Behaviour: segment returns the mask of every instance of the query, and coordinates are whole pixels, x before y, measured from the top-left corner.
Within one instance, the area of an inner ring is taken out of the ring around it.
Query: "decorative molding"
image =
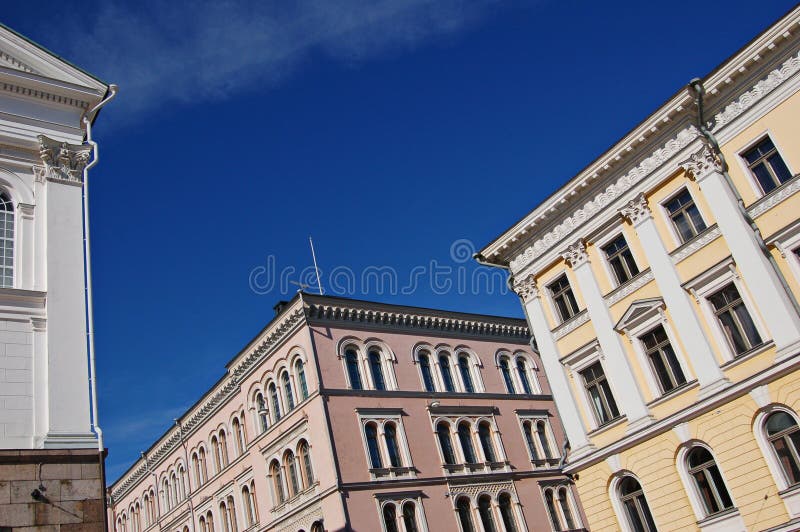
[[[721,233],[718,227],[715,225],[697,236],[685,244],[681,246],[671,253],[672,260],[676,265],[684,259],[698,251],[721,236]]]
[[[54,102],[78,108],[84,110],[89,108],[89,102],[49,92],[34,89],[7,82],[0,82],[0,90],[24,96],[32,97],[44,100],[48,102]]]
[[[767,77],[758,81],[754,87],[726,106],[723,111],[715,115],[714,119],[713,130],[718,130],[728,124],[747,110],[780,85],[788,78],[800,71],[800,52],[782,64],[781,67],[771,71]]]
[[[74,183],[83,183],[83,171],[89,161],[92,151],[92,145],[78,145],[60,142],[40,134],[38,138],[40,145],[40,156],[44,165],[44,176],[47,180]]]
[[[694,177],[698,181],[703,179],[713,172],[722,173],[722,167],[717,157],[706,144],[699,151],[691,155],[689,160],[683,162],[679,165]]]
[[[782,186],[762,198],[748,209],[748,214],[753,218],[758,216],[769,210],[788,199],[800,190],[800,179],[798,179],[798,174],[788,181]]]
[[[31,316],[32,332],[41,332],[46,331],[46,325],[47,321],[46,318],[32,317]]]
[[[640,193],[623,207],[619,211],[622,216],[630,221],[635,226],[652,217],[652,213],[647,203],[647,201],[643,193]]]
[[[695,126],[690,126],[678,132],[675,138],[671,139],[636,166],[586,203],[563,221],[540,238],[509,262],[513,274],[518,272],[531,262],[542,255],[567,236],[573,234],[576,229],[613,201],[617,199],[629,191],[634,185],[659,168],[679,152],[698,138],[699,133]]]
[[[0,59],[4,61],[13,67],[28,73],[39,74],[33,70],[33,68],[7,53],[8,52],[0,51]]]
[[[627,284],[622,285],[605,297],[606,304],[610,306],[618,302],[647,284],[655,278],[652,270],[648,269],[632,279]]]
[[[311,530],[312,525],[317,521],[322,522],[323,520],[323,514],[321,505],[318,500],[314,505],[309,506],[297,515],[291,518],[286,520],[274,529],[278,532],[294,532],[297,530]]]
[[[20,213],[23,218],[32,219],[34,214],[35,205],[31,204],[19,203],[18,202],[17,207]]]
[[[526,304],[539,296],[539,292],[534,275],[529,275],[520,280],[515,279],[513,285],[513,289]]]
[[[505,482],[488,482],[464,484],[457,484],[449,482],[449,486],[450,498],[455,502],[456,498],[465,495],[474,500],[483,493],[489,493],[495,500],[501,491],[507,491],[516,495],[513,484],[510,480]]]
[[[754,388],[749,392],[750,396],[759,408],[763,408],[771,403],[771,399],[769,389],[767,385],[762,385]]]
[[[568,246],[567,250],[561,253],[561,256],[570,264],[573,269],[578,267],[588,262],[588,255],[585,244],[579,240],[575,244]]]
[[[571,319],[569,321],[565,322],[553,330],[553,337],[557,340],[565,336],[585,323],[589,321],[589,316],[588,311],[585,309],[577,314]]]

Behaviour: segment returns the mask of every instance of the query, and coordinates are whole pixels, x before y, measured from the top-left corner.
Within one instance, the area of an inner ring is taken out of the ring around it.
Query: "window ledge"
[[[500,461],[496,462],[483,462],[473,463],[451,464],[443,464],[446,474],[451,475],[482,473],[489,473],[497,471],[506,471],[510,470],[510,463],[507,461]]]
[[[800,174],[795,175],[768,193],[762,196],[746,208],[748,213],[754,219],[764,213],[781,203],[799,191],[800,191]]]
[[[372,480],[389,480],[397,478],[416,477],[416,472],[413,466],[404,466],[402,467],[376,468],[370,468],[369,472]]]
[[[657,406],[669,400],[682,394],[682,393],[698,387],[698,380],[691,380],[675,388],[651,401],[646,404],[647,407]]]
[[[718,238],[721,234],[716,223],[707,228],[679,246],[669,254],[675,264],[690,256]]]
[[[713,514],[697,522],[698,527],[704,532],[720,532],[728,530],[745,530],[738,508],[734,507]],[[736,525],[741,522],[741,526]]]
[[[624,283],[620,284],[603,296],[603,297],[607,304],[611,305],[618,302],[651,281],[654,277],[649,267],[629,279]]]
[[[589,432],[587,435],[591,437],[598,435],[607,430],[620,425],[628,419],[625,415],[622,415],[617,417]]]
[[[274,514],[280,514],[297,506],[297,504],[306,500],[315,494],[319,485],[319,481],[316,481],[304,490],[299,492],[290,498],[284,501],[278,505],[272,508],[271,512]]]
[[[556,339],[559,339],[580,326],[589,321],[588,309],[584,309],[554,328],[551,331]]]
[[[557,468],[557,467],[561,460],[561,457],[556,458],[536,459],[530,460],[535,469],[548,469]]]
[[[775,343],[771,340],[767,340],[745,352],[726,362],[719,367],[723,370],[727,370],[755,357],[773,347]]]

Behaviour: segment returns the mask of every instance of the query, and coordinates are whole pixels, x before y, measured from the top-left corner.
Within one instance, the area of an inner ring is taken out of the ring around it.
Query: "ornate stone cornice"
[[[695,180],[701,180],[713,172],[722,173],[722,168],[720,163],[716,156],[706,144],[701,150],[691,155],[689,160],[682,162],[680,166],[694,177]]]
[[[620,214],[627,219],[634,225],[636,225],[650,218],[652,214],[644,194],[639,194],[619,210]]]
[[[679,152],[698,138],[698,130],[693,126],[689,126],[678,133],[675,138],[671,139],[636,166],[595,196],[540,238],[510,261],[510,266],[513,273],[519,272],[532,261],[541,256],[590,219],[613,201],[626,193],[640,181],[663,165]]]
[[[530,301],[539,296],[539,291],[535,279],[533,275],[529,275],[520,279],[515,279],[513,285],[513,289],[525,303]]]
[[[574,269],[589,261],[588,260],[588,255],[586,247],[584,243],[578,240],[577,242],[568,247],[561,255]]]
[[[88,109],[90,102],[50,92],[39,90],[8,82],[0,82],[0,90],[18,95],[26,96],[36,98],[50,102],[56,102],[65,105],[82,109]]]
[[[74,183],[83,183],[83,171],[89,161],[92,151],[91,145],[77,145],[58,141],[39,134],[38,138],[40,145],[40,156],[44,167],[34,167],[38,179],[43,177],[49,180]]]

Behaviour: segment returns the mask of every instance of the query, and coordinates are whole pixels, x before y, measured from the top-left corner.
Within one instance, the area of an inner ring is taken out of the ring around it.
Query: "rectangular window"
[[[706,229],[706,225],[689,192],[687,189],[683,189],[680,193],[664,205],[668,212],[672,222],[680,237],[682,243],[687,242]]]
[[[790,172],[772,141],[769,137],[765,137],[753,147],[742,154],[750,170],[755,178],[758,182],[765,195],[792,177]]]
[[[737,355],[742,354],[763,342],[748,311],[734,283],[732,282],[707,298],[711,304],[728,341]]]
[[[609,385],[604,373],[601,363],[599,361],[594,363],[580,373],[584,381],[584,386],[586,390],[600,426],[616,418],[620,415]]]
[[[613,271],[619,285],[623,284],[639,273],[639,271],[631,252],[623,235],[619,235],[616,239],[602,248]]]
[[[677,359],[674,349],[671,345],[663,326],[660,325],[639,338],[644,345],[647,357],[657,378],[662,394],[664,394],[686,383],[686,379]]]
[[[568,281],[566,275],[563,275],[548,286],[551,296],[556,307],[561,321],[567,321],[579,312],[578,306],[575,298]]]

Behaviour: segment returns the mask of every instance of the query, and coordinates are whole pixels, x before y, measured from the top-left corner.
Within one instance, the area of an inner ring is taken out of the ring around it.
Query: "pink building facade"
[[[585,521],[569,479],[558,470],[565,440],[537,354],[528,345],[529,333],[524,320],[405,307],[299,293],[292,301],[281,305],[267,327],[227,365],[224,376],[110,488],[109,522],[117,532],[164,530],[179,532],[229,532],[250,530],[303,531],[430,531],[453,530],[484,532],[582,529]]]

